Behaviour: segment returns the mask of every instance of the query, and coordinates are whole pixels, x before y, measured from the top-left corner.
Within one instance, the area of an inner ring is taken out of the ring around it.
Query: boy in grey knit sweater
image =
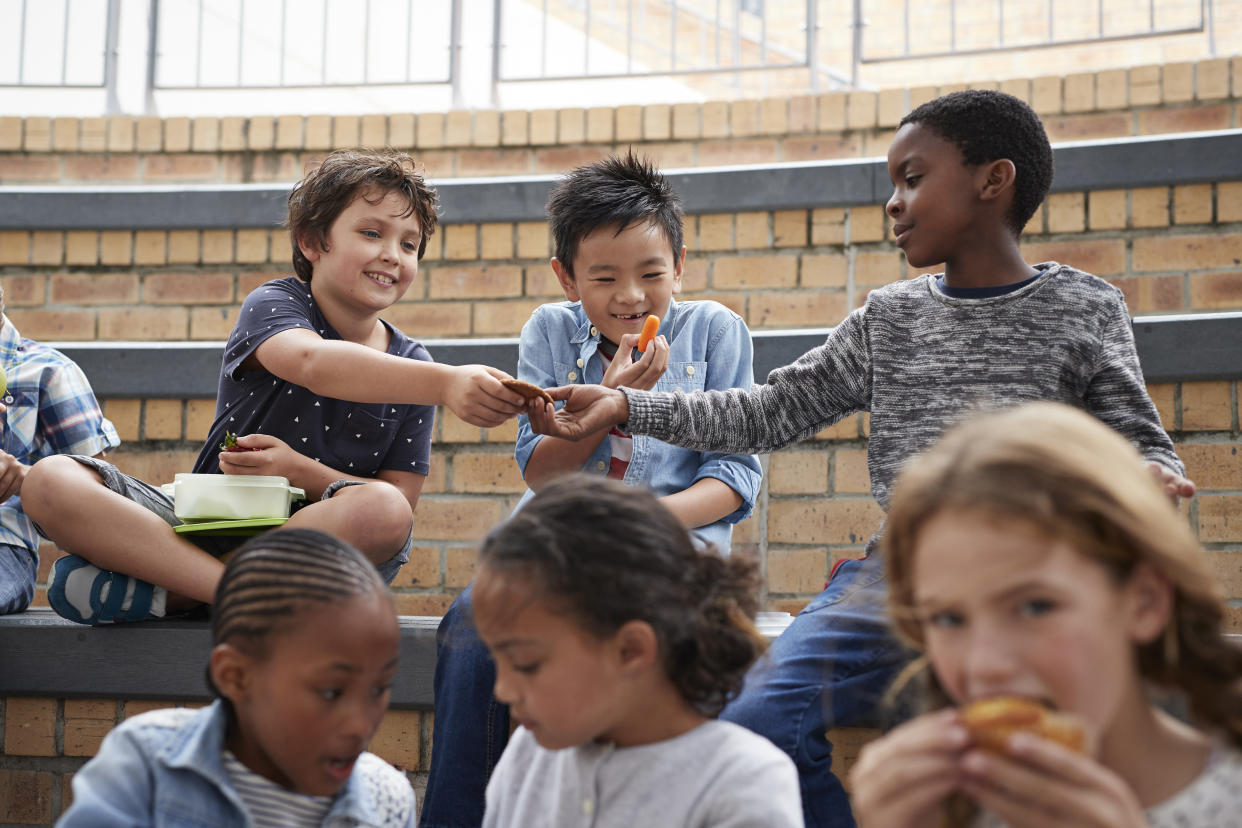
[[[1034,400],[1057,400],[1082,407],[1134,442],[1172,498],[1195,493],[1146,391],[1134,346],[1130,320],[1121,292],[1097,277],[1054,262],[1030,265],[1021,256],[1018,237],[1043,200],[1052,180],[1052,151],[1042,125],[1026,103],[997,91],[967,90],[923,104],[903,119],[887,157],[894,192],[886,205],[897,245],[915,268],[944,264],[944,273],[897,282],[876,291],[831,332],[826,342],[748,391],[662,393],[573,385],[550,392],[565,407],[537,406],[530,418],[535,430],[570,438],[613,424],[675,444],[706,451],[765,452],[789,446],[858,411],[872,414],[868,457],[872,494],[886,508],[892,482],[906,459],[930,446],[947,427],[974,412]],[[792,755],[798,767],[807,826],[853,826],[845,792],[830,771],[831,749],[823,733],[833,727],[875,725],[875,706],[906,659],[886,624],[884,568],[872,537],[863,560],[842,563],[823,592],[809,604],[772,647],[770,663],[752,673],[742,693],[721,715],[763,734]]]

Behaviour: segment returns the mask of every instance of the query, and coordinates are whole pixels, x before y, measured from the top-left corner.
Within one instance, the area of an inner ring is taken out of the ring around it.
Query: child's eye
[[[382,685],[378,685],[372,688],[372,693],[374,697],[381,697],[389,692],[391,688],[391,684],[384,684]]]
[[[1018,606],[1018,613],[1020,617],[1027,618],[1034,618],[1045,615],[1052,611],[1055,607],[1055,603],[1051,600],[1039,598],[1023,600]]]
[[[650,279],[654,279],[661,278],[664,274],[661,272],[655,272],[653,273],[648,273],[644,275],[644,278]]]
[[[379,238],[380,234],[376,231],[372,230],[364,230],[360,232],[365,236],[369,238]]]
[[[926,617],[925,622],[929,626],[947,629],[959,628],[965,624],[963,616],[959,613],[943,610],[932,613]]]
[[[920,175],[914,175],[905,177],[905,182],[908,187],[912,188],[916,186],[918,182],[923,177]]]
[[[327,701],[335,701],[342,695],[342,691],[338,689],[320,689],[318,692],[321,697]]]
[[[529,664],[517,665],[518,664],[513,665],[513,669],[517,672],[528,675],[532,675],[536,673],[541,666],[539,662],[533,662]]]
[[[402,246],[408,252],[416,252],[418,247],[417,243],[413,242],[404,242]]]

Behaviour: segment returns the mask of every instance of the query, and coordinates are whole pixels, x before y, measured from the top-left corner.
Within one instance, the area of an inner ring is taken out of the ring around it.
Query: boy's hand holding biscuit
[[[527,405],[526,397],[505,387],[502,381],[514,379],[504,371],[485,365],[466,365],[454,368],[444,391],[444,405],[464,421],[480,427],[495,427],[526,410]]]

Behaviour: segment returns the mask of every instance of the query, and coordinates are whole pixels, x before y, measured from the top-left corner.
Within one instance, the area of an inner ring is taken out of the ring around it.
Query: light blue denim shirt
[[[752,340],[744,321],[729,309],[714,301],[671,302],[658,331],[669,341],[670,355],[667,369],[656,385],[656,391],[749,388],[753,385]],[[658,497],[682,491],[701,478],[718,478],[742,497],[740,508],[718,522],[693,530],[698,539],[713,544],[723,555],[729,551],[732,525],[751,515],[762,481],[762,471],[756,455],[707,453],[677,447],[644,435],[634,435],[632,456],[624,478],[626,483],[647,485]],[[548,303],[536,309],[523,328],[519,346],[518,378],[541,387],[601,383],[606,366],[599,350],[600,336],[578,302]],[[521,415],[514,456],[523,474],[536,445],[543,437],[532,432],[527,416]],[[611,463],[610,441],[605,439],[582,468],[586,472],[606,475]],[[529,490],[518,507],[534,495]]]
[[[177,708],[158,710],[130,718],[109,732],[97,754],[73,778],[73,804],[57,824],[59,828],[96,828],[100,826],[157,826],[161,828],[248,827],[254,825],[221,760],[228,717],[222,701],[200,710]],[[371,753],[362,754],[324,821],[323,826],[384,826],[388,828],[415,828],[415,795],[405,776]]]

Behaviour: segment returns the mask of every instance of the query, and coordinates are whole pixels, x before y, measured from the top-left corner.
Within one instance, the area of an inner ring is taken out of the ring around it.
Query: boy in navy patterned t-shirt
[[[337,151],[297,185],[289,196],[289,223],[296,276],[268,282],[248,295],[224,353],[215,420],[194,472],[284,476],[312,502],[294,512],[285,526],[321,529],[348,542],[369,556],[389,583],[408,556],[412,541],[412,514],[427,474],[434,406],[443,403],[468,423],[494,427],[523,409],[524,399],[500,384],[509,375],[488,366],[443,366],[432,362],[425,349],[379,317],[410,288],[436,221],[436,197],[407,154],[393,152]],[[191,542],[177,533],[171,498],[96,458],[60,456],[36,463],[23,486],[29,514],[68,556],[56,562],[48,589],[49,602],[60,615],[83,624],[139,620],[212,601],[224,565],[217,559],[239,541],[235,538],[201,538]],[[228,433],[240,435],[234,451],[219,450]]]

